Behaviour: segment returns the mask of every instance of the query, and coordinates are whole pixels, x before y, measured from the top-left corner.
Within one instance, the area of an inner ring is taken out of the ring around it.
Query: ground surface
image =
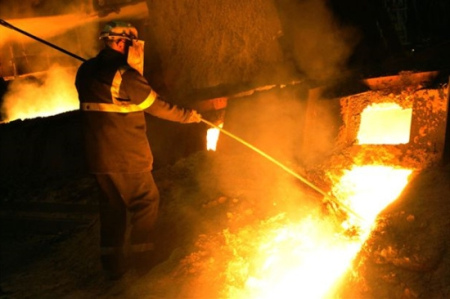
[[[1,281],[0,298],[230,298],[251,298],[242,291],[248,268],[244,257],[253,249],[250,242],[263,237],[255,233],[254,227],[261,228],[277,221],[274,216],[284,213],[292,221],[317,208],[316,195],[310,194],[298,183],[298,190],[283,194],[283,184],[279,178],[286,178],[285,174],[256,158],[230,156],[201,152],[155,172],[155,178],[161,192],[161,204],[159,248],[165,260],[143,277],[138,278],[132,270],[116,283],[104,279],[98,259],[98,221],[95,211],[97,189],[91,178],[83,176],[71,176],[55,178],[29,177],[24,181],[14,179],[4,180],[6,188],[1,191],[2,206]],[[437,167],[423,172],[414,179],[397,201],[383,211],[379,219],[379,224],[356,258],[354,271],[346,275],[342,289],[334,296],[344,298],[448,298],[450,294],[450,254],[448,247],[450,232],[450,169]],[[292,201],[300,201],[299,205],[292,205]]]

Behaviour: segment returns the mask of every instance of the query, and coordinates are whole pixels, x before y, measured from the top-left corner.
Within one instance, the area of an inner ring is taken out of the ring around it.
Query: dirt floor
[[[234,298],[272,298],[252,294],[246,290],[251,275],[255,275],[255,263],[250,257],[264,249],[257,242],[270,235],[270,227],[294,223],[312,214],[317,215],[321,209],[320,198],[282,171],[252,155],[231,156],[212,152],[199,152],[170,166],[155,171],[155,178],[161,193],[160,233],[156,245],[163,261],[141,278],[131,269],[121,280],[112,282],[104,278],[99,261],[99,227],[95,204],[98,190],[90,176],[72,175],[49,178],[35,176],[3,180],[6,188],[1,188],[2,220],[1,265],[1,287],[0,298]],[[448,298],[450,294],[450,255],[448,247],[450,232],[450,167],[434,167],[423,171],[411,181],[398,200],[386,208],[380,215],[375,228],[355,259],[353,269],[343,276],[341,285],[330,298]],[[304,279],[296,282],[298,290],[310,283]],[[28,205],[36,208],[27,209]]]

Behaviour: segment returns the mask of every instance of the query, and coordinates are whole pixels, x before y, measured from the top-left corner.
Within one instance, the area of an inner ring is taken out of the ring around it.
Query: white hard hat
[[[101,32],[99,38],[102,39],[117,39],[122,38],[130,40],[137,39],[138,37],[138,33],[136,27],[135,27],[131,24],[127,22],[121,21],[112,21],[107,23]]]

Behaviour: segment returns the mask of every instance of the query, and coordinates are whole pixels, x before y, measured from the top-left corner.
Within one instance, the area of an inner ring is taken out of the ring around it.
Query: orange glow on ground
[[[377,104],[373,104],[365,108],[361,115],[361,122],[357,140],[359,144],[405,144],[409,142],[411,121],[412,117],[412,108],[404,109],[395,103],[381,103]]]

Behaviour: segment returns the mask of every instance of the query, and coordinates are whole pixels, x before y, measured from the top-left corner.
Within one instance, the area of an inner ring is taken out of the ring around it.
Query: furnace
[[[346,97],[340,99],[342,110],[343,127],[339,138],[344,146],[351,146],[366,150],[371,149],[370,154],[379,149],[380,154],[383,150],[388,150],[395,160],[396,164],[412,165],[418,168],[423,168],[441,161],[444,151],[447,116],[448,87],[431,89],[410,90],[406,88],[397,93],[393,93],[388,90],[382,90],[370,91]]]
[[[376,160],[400,166],[413,167],[417,169],[422,169],[434,164],[442,162],[446,145],[446,131],[448,112],[448,84],[442,84],[436,87],[425,87],[424,81],[406,81],[389,77],[388,84],[381,78],[375,78],[377,84],[370,80],[369,88],[361,92],[340,97],[330,98],[323,96],[323,89],[310,90],[306,105],[305,126],[302,131],[304,136],[301,150],[309,165],[313,166],[323,162],[333,156],[357,157],[362,165]],[[423,79],[423,76],[409,75]],[[396,78],[405,77],[400,75]]]

